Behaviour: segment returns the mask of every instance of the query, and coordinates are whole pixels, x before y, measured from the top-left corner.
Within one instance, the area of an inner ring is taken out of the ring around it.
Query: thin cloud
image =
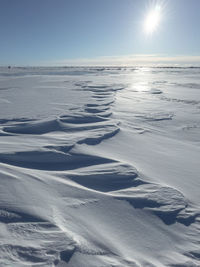
[[[38,65],[53,66],[90,66],[120,65],[124,66],[139,65],[161,65],[165,64],[169,65],[170,64],[177,65],[181,64],[188,65],[200,65],[200,56],[187,56],[183,55],[175,56],[170,56],[170,57],[162,55],[140,54],[135,55],[115,56],[107,56],[92,58],[87,58],[67,59],[59,60],[42,62]]]

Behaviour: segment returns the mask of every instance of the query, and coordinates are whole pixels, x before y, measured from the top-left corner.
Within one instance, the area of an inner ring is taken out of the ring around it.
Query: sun
[[[150,10],[146,17],[144,24],[144,29],[145,33],[150,34],[151,34],[156,31],[160,23],[161,17],[161,6],[157,5],[155,7]]]

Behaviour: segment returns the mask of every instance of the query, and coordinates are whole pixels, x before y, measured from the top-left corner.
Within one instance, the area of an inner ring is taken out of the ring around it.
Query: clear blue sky
[[[54,62],[66,59],[93,58],[105,56],[116,56],[146,54],[152,54],[170,56],[183,55],[192,56],[200,56],[200,0],[164,0],[156,1],[162,4],[163,8],[163,14],[159,29],[150,37],[145,36],[142,27],[145,16],[151,4],[156,0],[0,0],[0,65],[7,64],[39,64],[42,62]]]

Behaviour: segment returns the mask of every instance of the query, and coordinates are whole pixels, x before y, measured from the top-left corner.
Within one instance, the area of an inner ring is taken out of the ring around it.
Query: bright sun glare
[[[161,18],[161,7],[158,5],[157,5],[152,9],[151,9],[147,15],[146,20],[145,18],[144,29],[147,34],[151,34],[156,31],[157,27],[158,28]]]

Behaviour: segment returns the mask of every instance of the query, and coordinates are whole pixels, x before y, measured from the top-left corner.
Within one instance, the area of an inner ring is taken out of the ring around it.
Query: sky
[[[0,0],[0,65],[59,65],[110,64],[144,62],[172,62],[177,60],[181,62],[189,62],[200,63],[200,0],[82,0]],[[147,34],[144,29],[144,24],[149,13],[157,5],[161,6],[160,19],[155,31],[151,34]]]

